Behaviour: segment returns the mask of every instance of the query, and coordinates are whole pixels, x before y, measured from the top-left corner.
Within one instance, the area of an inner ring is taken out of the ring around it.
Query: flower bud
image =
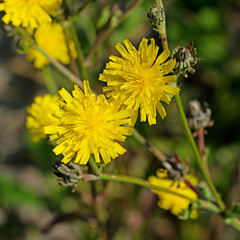
[[[193,48],[193,42],[191,42],[188,46],[184,47],[181,47],[179,46],[174,49],[172,54],[174,59],[176,60],[176,64],[174,70],[177,72],[175,73],[180,73],[184,75],[184,77],[188,78],[187,72],[192,73],[196,72],[195,71],[195,69],[191,66],[193,66],[198,62],[199,58],[196,57],[196,48]]]
[[[159,27],[164,20],[164,9],[158,6],[156,7],[154,7],[150,8],[149,13],[148,11],[147,15],[151,24],[157,28]]]

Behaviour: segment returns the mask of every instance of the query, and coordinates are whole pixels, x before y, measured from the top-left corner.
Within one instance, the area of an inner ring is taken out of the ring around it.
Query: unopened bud
[[[149,13],[148,11],[147,15],[149,19],[150,23],[158,29],[158,28],[162,23],[165,19],[164,18],[164,9],[158,6],[156,7],[154,7],[150,8]]]
[[[77,186],[79,181],[81,180],[82,172],[81,167],[77,164],[70,162],[67,164],[65,164],[61,162],[57,162],[52,165],[52,166],[54,169],[53,173],[58,177],[58,181],[61,186],[70,186],[74,188],[72,189],[76,189]]]
[[[189,45],[185,47],[181,47],[179,46],[174,49],[172,54],[174,59],[176,60],[176,64],[174,70],[176,73],[180,73],[184,75],[184,77],[188,77],[187,72],[192,73],[196,72],[195,71],[195,69],[191,66],[193,66],[198,62],[199,58],[196,57],[196,48],[193,48],[193,43],[190,43]]]

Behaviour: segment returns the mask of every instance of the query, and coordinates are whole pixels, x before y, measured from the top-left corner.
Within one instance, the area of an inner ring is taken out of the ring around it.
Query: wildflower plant
[[[33,140],[38,141],[44,137],[52,141],[54,155],[60,155],[59,161],[53,164],[55,173],[62,186],[73,186],[75,191],[80,183],[86,184],[90,182],[92,189],[92,194],[96,194],[96,186],[100,188],[101,194],[106,191],[105,185],[95,185],[99,181],[114,181],[133,184],[150,189],[148,194],[155,194],[159,208],[170,212],[181,219],[196,218],[201,215],[201,208],[224,217],[225,223],[240,231],[240,212],[239,207],[228,208],[216,188],[211,178],[208,168],[208,152],[204,142],[205,128],[213,125],[210,108],[202,109],[199,103],[191,102],[191,113],[197,105],[197,112],[187,119],[183,107],[180,94],[184,94],[184,90],[178,82],[179,77],[196,72],[193,67],[200,60],[196,56],[196,50],[191,43],[185,48],[177,47],[171,51],[168,47],[165,12],[162,0],[156,0],[156,6],[150,9],[148,15],[150,23],[159,36],[162,46],[157,46],[155,39],[143,35],[138,48],[127,39],[115,46],[120,56],[110,55],[108,62],[95,81],[89,77],[89,68],[94,68],[96,63],[89,64],[92,52],[97,49],[104,39],[112,30],[114,15],[109,19],[110,28],[97,39],[89,54],[85,56],[74,22],[91,1],[87,1],[85,5],[75,12],[70,10],[68,1],[54,0],[47,1],[25,0],[3,0],[0,4],[0,9],[3,13],[2,21],[12,26],[16,31],[28,60],[32,61],[35,68],[42,69],[43,77],[49,93],[43,96],[37,96],[27,110],[26,128],[34,135]],[[141,122],[149,122],[149,128],[154,129],[164,121],[167,114],[166,104],[170,104],[174,100],[177,107],[175,112],[180,117],[184,131],[193,151],[193,155],[188,164],[180,159],[174,149],[169,150],[174,157],[164,154],[141,134]],[[148,170],[145,179],[135,177],[124,167],[115,168],[112,173],[106,172],[110,169],[104,165],[120,166],[123,161],[132,162],[131,154],[122,156],[132,146],[125,141],[133,138],[154,157],[147,160],[159,169]],[[108,238],[99,229],[108,223],[107,207],[102,205],[94,207],[96,217],[100,226],[98,230],[103,240]],[[50,64],[68,79],[68,84],[57,80],[52,76]],[[89,86],[102,86],[99,94],[95,93]],[[135,4],[142,2],[138,0],[127,11],[134,10]],[[124,174],[118,174],[122,169]],[[157,118],[158,113],[162,118]],[[96,205],[98,200],[95,195]],[[189,167],[194,165],[196,169]]]
[[[10,23],[15,26],[21,26],[25,28],[30,28],[32,29],[37,28],[41,25],[45,23],[49,23],[53,21],[51,16],[56,16],[57,14],[57,9],[59,5],[62,1],[60,0],[36,0],[38,1],[32,0],[28,1],[24,0],[3,0],[3,1],[0,5],[0,11],[4,11],[5,13],[2,19],[6,24]]]
[[[61,97],[58,103],[51,105],[52,111],[49,115],[51,122],[48,126],[44,127],[44,133],[50,135],[50,140],[56,140],[57,145],[53,150],[56,155],[62,153],[64,157],[62,160],[66,164],[76,155],[74,162],[85,165],[88,161],[90,157],[90,154],[94,154],[96,164],[100,162],[100,155],[105,165],[126,151],[117,141],[125,141],[126,137],[132,134],[132,128],[123,125],[129,123],[129,118],[132,113],[132,110],[118,110],[119,107],[110,103],[106,100],[105,96],[101,94],[96,97],[95,95],[91,93],[88,81],[84,81],[84,94],[76,84],[71,96],[64,88],[59,91],[60,97]]]
[[[138,110],[140,109],[140,120],[145,122],[147,118],[150,125],[156,124],[156,109],[162,118],[166,117],[166,112],[162,104],[162,101],[168,104],[172,101],[168,94],[177,95],[180,89],[174,86],[168,84],[176,81],[176,75],[170,75],[176,63],[174,59],[170,57],[170,60],[166,61],[170,55],[170,51],[166,49],[158,56],[159,47],[155,43],[155,39],[150,39],[150,43],[148,46],[148,39],[143,38],[137,51],[136,49],[129,40],[123,41],[127,48],[124,48],[121,44],[117,43],[116,48],[120,53],[122,57],[112,56],[109,57],[110,61],[106,66],[102,74],[100,74],[99,80],[106,82],[107,86],[102,89],[110,99],[110,101],[117,101],[121,103],[123,108],[132,109],[136,112],[132,117],[132,125],[135,124],[138,114]]]

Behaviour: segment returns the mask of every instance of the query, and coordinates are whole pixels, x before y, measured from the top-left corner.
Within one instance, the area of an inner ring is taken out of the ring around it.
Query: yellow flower
[[[154,39],[150,39],[150,43],[148,46],[148,39],[143,38],[137,51],[129,40],[125,40],[126,50],[121,44],[117,43],[116,48],[123,57],[109,56],[110,62],[106,64],[106,67],[102,74],[100,74],[99,80],[107,82],[107,86],[103,88],[103,91],[107,93],[107,97],[110,97],[111,101],[116,100],[121,102],[126,109],[134,109],[135,113],[132,117],[132,125],[134,125],[138,115],[138,110],[140,107],[140,120],[145,122],[147,117],[150,125],[156,124],[156,109],[162,118],[166,117],[166,113],[161,101],[169,104],[171,100],[167,94],[177,95],[180,89],[174,86],[168,85],[169,82],[173,82],[177,79],[175,75],[165,76],[171,72],[175,65],[175,60],[171,59],[166,62],[166,61],[169,56],[170,52],[167,48],[158,56],[159,47],[155,45]]]
[[[9,24],[11,21],[14,26],[20,26],[20,25],[26,28],[35,28],[39,27],[39,25],[52,22],[51,16],[56,16],[57,14],[57,9],[62,0],[3,0],[3,1],[0,5],[0,11],[5,11],[5,14],[2,19],[6,24]]]
[[[44,132],[44,127],[49,125],[50,124],[50,120],[47,115],[52,111],[49,107],[49,105],[55,102],[56,103],[59,97],[56,95],[53,96],[49,94],[47,94],[43,96],[37,96],[34,98],[34,102],[27,109],[28,114],[29,112],[29,116],[27,116],[26,122],[26,126],[33,135],[34,133],[33,140],[36,142],[43,138],[47,136]]]
[[[52,121],[51,125],[45,127],[45,133],[50,135],[50,140],[56,140],[57,145],[53,150],[56,155],[63,154],[62,162],[67,163],[76,155],[74,162],[85,165],[88,161],[90,157],[90,154],[93,154],[96,162],[100,162],[100,155],[105,165],[126,151],[117,141],[125,141],[126,137],[127,136],[132,134],[132,128],[121,125],[129,123],[130,110],[124,110],[118,111],[118,106],[109,103],[103,94],[96,96],[91,93],[88,81],[84,81],[84,94],[76,84],[71,96],[64,88],[59,91],[61,98],[60,103],[50,107],[55,111],[50,117]]]
[[[69,53],[66,40],[63,29],[61,25],[57,23],[52,23],[54,24],[45,24],[39,27],[36,31],[34,36],[37,44],[50,56],[56,60],[60,61],[64,64],[69,64],[70,60]],[[46,65],[50,63],[47,57],[42,53],[38,50],[33,48],[28,48],[26,51],[27,55],[27,59],[30,61],[34,61],[34,66],[37,68],[42,68]],[[70,53],[73,58],[76,58],[76,52],[74,44],[71,40],[69,43],[70,51]]]
[[[174,182],[167,178],[167,172],[162,169],[158,169],[157,172],[157,177],[155,176],[150,176],[149,178],[149,182],[154,185],[165,188],[171,191],[185,196],[191,199],[196,200],[198,197],[196,193],[183,181],[176,181]],[[174,215],[178,215],[183,214],[184,210],[188,209],[189,205],[190,205],[191,201],[187,199],[170,193],[158,191],[159,190],[152,190],[153,192],[157,194],[159,198],[158,205],[159,207],[164,209],[166,210],[170,210]],[[194,186],[198,185],[197,184],[197,179],[192,175],[188,174],[186,179]],[[191,218],[196,218],[198,215],[196,211],[197,210],[193,210],[190,215]]]

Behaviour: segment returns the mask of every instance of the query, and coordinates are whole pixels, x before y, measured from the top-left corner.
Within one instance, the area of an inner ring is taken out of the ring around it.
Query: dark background
[[[55,158],[47,141],[42,141],[36,144],[32,143],[30,134],[25,128],[26,108],[33,100],[34,96],[46,93],[41,72],[33,69],[33,65],[25,60],[25,56],[16,52],[17,37],[7,37],[3,23],[0,35],[0,240],[23,239],[64,239],[98,239],[96,212],[100,217],[102,224],[100,224],[101,234],[107,234],[112,240],[126,239],[203,240],[238,240],[240,236],[235,230],[224,224],[222,217],[203,211],[199,211],[199,219],[184,221],[157,207],[157,199],[150,191],[129,184],[113,183],[98,183],[94,185],[87,183],[80,183],[77,191],[73,194],[70,188],[64,188],[58,185],[55,177],[52,172],[51,163]],[[186,111],[189,101],[197,99],[201,102],[206,101],[211,109],[214,126],[207,131],[206,144],[209,148],[209,162],[212,178],[227,205],[240,201],[239,169],[240,151],[240,113],[239,109],[240,101],[240,0],[217,1],[201,0],[172,0],[165,3],[169,46],[172,50],[177,46],[187,46],[192,40],[198,52],[197,56],[201,59],[195,67],[196,72],[185,79],[180,79],[181,95]],[[157,34],[153,32],[146,16],[148,9],[154,5],[154,1],[144,1],[141,5],[131,12],[127,18],[112,32],[95,53],[89,66],[89,79],[91,87],[100,92],[103,84],[97,80],[110,54],[118,54],[113,46],[127,38],[137,47],[143,37],[154,37],[160,46]],[[171,106],[166,106],[167,116],[164,120],[158,118],[158,125],[149,127],[147,123],[138,123],[136,126],[140,132],[166,154],[178,154],[182,160],[190,159],[190,164],[201,182],[201,175],[196,165],[189,145],[185,138],[173,99]],[[123,12],[132,1],[121,1],[101,0],[88,6],[76,21],[79,36],[85,55],[90,50],[114,6],[116,14]],[[160,164],[154,159],[139,145],[129,137],[124,145],[128,150],[126,154],[115,160],[105,168],[105,172],[131,175],[146,179],[156,171]],[[72,88],[53,67],[52,72],[59,85]],[[68,1],[74,10],[84,1]]]

